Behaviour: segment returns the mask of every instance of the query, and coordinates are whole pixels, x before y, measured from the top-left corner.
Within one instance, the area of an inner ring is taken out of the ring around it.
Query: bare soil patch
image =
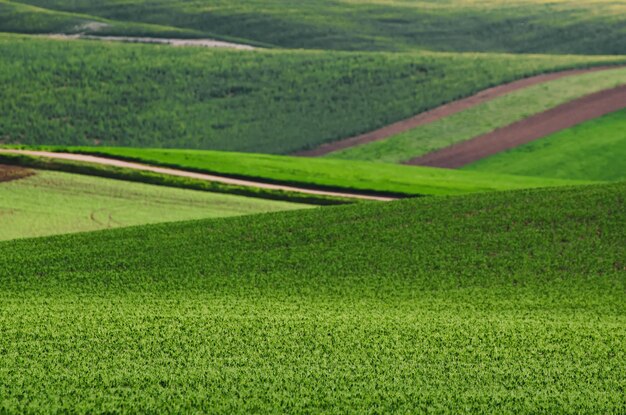
[[[404,164],[449,168],[457,168],[497,153],[522,145],[576,125],[622,109],[626,107],[626,85],[611,89],[598,92],[567,103],[552,109],[491,132],[437,151],[409,160]]]
[[[437,121],[443,118],[468,109],[512,92],[535,85],[566,77],[604,70],[615,69],[617,66],[602,66],[591,68],[569,70],[534,76],[484,90],[472,96],[443,105],[434,109],[370,132],[329,143],[324,144],[314,149],[297,152],[293,155],[311,157],[322,156],[332,152],[341,150],[351,147],[382,140],[417,127]]]
[[[0,182],[6,182],[19,179],[33,175],[35,173],[33,170],[17,166],[6,165],[0,164]]]

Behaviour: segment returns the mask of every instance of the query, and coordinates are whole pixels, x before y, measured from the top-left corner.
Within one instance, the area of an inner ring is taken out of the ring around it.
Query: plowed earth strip
[[[238,186],[272,190],[292,192],[315,195],[345,198],[380,201],[389,201],[398,199],[394,197],[367,195],[357,193],[317,190],[299,187],[267,183],[248,180],[236,179],[223,176],[193,172],[182,170],[155,166],[131,162],[108,158],[85,155],[81,154],[24,150],[0,149],[0,153],[7,153],[74,161],[132,169],[136,170],[189,178]]]
[[[603,66],[591,68],[569,70],[534,76],[484,90],[470,97],[452,102],[415,116],[367,133],[329,143],[320,146],[314,149],[296,152],[294,155],[310,157],[322,156],[337,151],[352,147],[386,139],[390,137],[420,126],[434,122],[446,117],[471,108],[512,92],[535,85],[566,77],[617,68],[616,66]]]
[[[409,160],[404,164],[448,168],[457,168],[497,153],[522,145],[576,125],[622,109],[626,107],[626,85],[608,90],[598,92],[567,103],[552,109],[491,132],[437,151]]]

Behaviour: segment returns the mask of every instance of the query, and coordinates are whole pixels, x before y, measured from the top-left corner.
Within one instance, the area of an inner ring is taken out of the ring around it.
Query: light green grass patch
[[[14,0],[50,9],[77,12],[121,21],[150,23],[207,33],[239,37],[291,48],[396,51],[423,49],[445,51],[468,51],[534,53],[626,54],[626,46],[624,41],[626,6],[621,2],[613,0],[489,0],[485,1],[463,0],[430,1],[426,0],[311,0],[295,2],[291,0],[166,0]],[[30,29],[27,24],[20,28],[26,32]]]
[[[0,240],[68,233],[161,222],[243,215],[264,212],[307,208],[307,205],[282,202],[144,184],[50,171],[38,171],[35,175],[22,179],[0,183]]]
[[[398,163],[482,135],[583,96],[596,92],[626,84],[626,67],[564,78],[526,88],[498,98],[440,120],[391,137],[387,139],[342,150],[327,155],[327,157],[343,159],[379,161],[393,163]]]
[[[497,154],[464,167],[465,170],[557,178],[587,180],[615,180],[626,179],[626,110],[622,110],[557,133],[505,152]]]
[[[191,150],[88,147],[42,147],[50,150],[74,152],[124,158],[151,164],[157,164],[191,170],[266,181],[313,187],[407,195],[448,195],[527,188],[577,185],[590,183],[590,181],[575,181],[473,172],[462,172],[454,170],[412,166],[405,166],[381,163],[255,154]]]

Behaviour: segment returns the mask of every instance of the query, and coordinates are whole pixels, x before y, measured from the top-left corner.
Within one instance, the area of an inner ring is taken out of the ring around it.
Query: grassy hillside
[[[234,216],[254,213],[307,208],[305,205],[182,189],[48,171],[39,171],[34,175],[14,181],[0,182],[0,240],[96,230],[151,223],[218,217]]]
[[[51,9],[82,13],[120,21],[153,23],[213,34],[234,36],[291,48],[337,49],[348,50],[405,50],[424,49],[446,51],[523,52],[597,54],[625,54],[626,50],[623,40],[626,24],[626,5],[610,0],[506,0],[490,0],[410,1],[394,0],[381,2],[365,0],[348,1],[314,0],[295,2],[288,0],[196,0],[192,1],[170,0],[11,0]],[[29,25],[24,25],[22,30],[29,32]]]
[[[84,145],[121,145],[126,146],[196,148],[254,152],[287,153],[377,128],[490,86],[540,72],[624,60],[618,57],[609,58],[459,54],[396,54],[287,51],[245,52],[147,45],[112,44],[93,41],[64,41],[0,34],[0,81],[4,86],[0,91],[0,143]]]
[[[6,0],[0,0],[0,31],[5,32],[30,33],[34,34],[57,33],[73,34],[80,33],[88,33],[104,35],[118,35],[141,36],[150,35],[154,36],[184,38],[189,37],[199,37],[199,34],[191,30],[166,27],[152,24],[125,22],[115,22],[107,19],[81,14],[57,11]]]
[[[446,169],[365,162],[241,153],[190,150],[82,147],[59,148],[53,147],[49,150],[100,155],[137,161],[147,164],[160,165],[239,178],[254,179],[264,182],[290,184],[310,188],[322,188],[399,195],[450,195],[515,189],[586,184],[590,182],[483,173],[463,172]]]
[[[508,192],[450,198],[432,198],[123,229],[50,238],[0,243],[0,383],[2,411],[12,413],[71,410],[78,412],[277,412],[372,413],[377,412],[620,413],[626,409],[622,391],[626,377],[626,338],[625,265],[626,187],[625,183],[577,188]]]
[[[626,110],[623,110],[560,132],[509,151],[498,154],[464,167],[464,170],[468,170],[560,178],[598,180],[615,180],[626,179]]]
[[[355,160],[364,160],[390,162],[401,162],[490,132],[580,97],[617,86],[626,84],[626,68],[615,69],[563,78],[523,89],[492,100],[432,123],[427,124],[383,140],[330,153],[327,157]],[[611,152],[608,147],[604,151]]]

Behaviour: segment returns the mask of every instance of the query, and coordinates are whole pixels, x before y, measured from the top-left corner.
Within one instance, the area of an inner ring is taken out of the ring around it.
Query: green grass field
[[[494,85],[541,72],[594,64],[626,62],[624,57],[533,56],[427,53],[399,54],[305,51],[279,51],[249,52],[81,41],[64,41],[0,34],[0,81],[4,86],[0,93],[0,143],[192,148],[270,153],[287,153],[374,129]]]
[[[595,120],[590,121],[533,142],[479,161],[462,168],[466,170],[558,178],[597,180],[626,180],[626,110],[622,110]]]
[[[227,176],[313,188],[333,189],[397,195],[449,195],[517,189],[543,187],[580,185],[592,182],[583,180],[577,181],[462,171],[424,167],[353,161],[269,155],[263,154],[220,152],[196,150],[117,148],[97,147],[55,147],[43,146],[47,150],[99,155],[141,162],[146,164],[159,165]],[[258,197],[265,197],[262,193]]]
[[[5,0],[0,0],[0,27],[2,32],[10,32],[40,34],[58,33],[75,34],[86,32],[105,35],[155,36],[179,38],[198,37],[202,35],[194,31],[141,23],[114,22],[110,20],[87,15],[52,10]]]
[[[365,160],[398,163],[484,134],[578,98],[599,91],[626,84],[626,68],[620,68],[563,78],[526,88],[503,96],[450,116],[391,137],[387,139],[330,153],[327,157],[354,160]]]
[[[14,181],[0,182],[0,240],[68,233],[161,222],[233,216],[264,212],[307,208],[307,205],[282,202],[159,186],[49,171],[38,171],[35,175]]]
[[[37,0],[9,0],[4,7],[19,4],[29,4],[55,11],[80,13],[95,20],[110,19],[113,31],[126,29],[130,35],[136,34],[137,22],[157,24],[152,35],[162,36],[164,27],[181,29],[211,37],[233,36],[290,48],[397,51],[421,49],[445,51],[471,51],[528,53],[625,54],[626,5],[612,0],[494,0],[404,1],[400,0],[380,1],[361,0],[349,1],[314,0],[295,2],[287,0],[197,0],[191,1],[171,0]],[[34,29],[30,21],[16,23],[9,20],[0,25],[0,29],[31,33]],[[67,31],[75,31],[71,22],[67,24]],[[100,28],[99,33],[110,29]]]
[[[523,191],[359,205],[150,226],[0,243],[0,412],[15,413],[39,412],[282,413],[621,413],[626,410],[626,301],[625,183],[575,188]]]

